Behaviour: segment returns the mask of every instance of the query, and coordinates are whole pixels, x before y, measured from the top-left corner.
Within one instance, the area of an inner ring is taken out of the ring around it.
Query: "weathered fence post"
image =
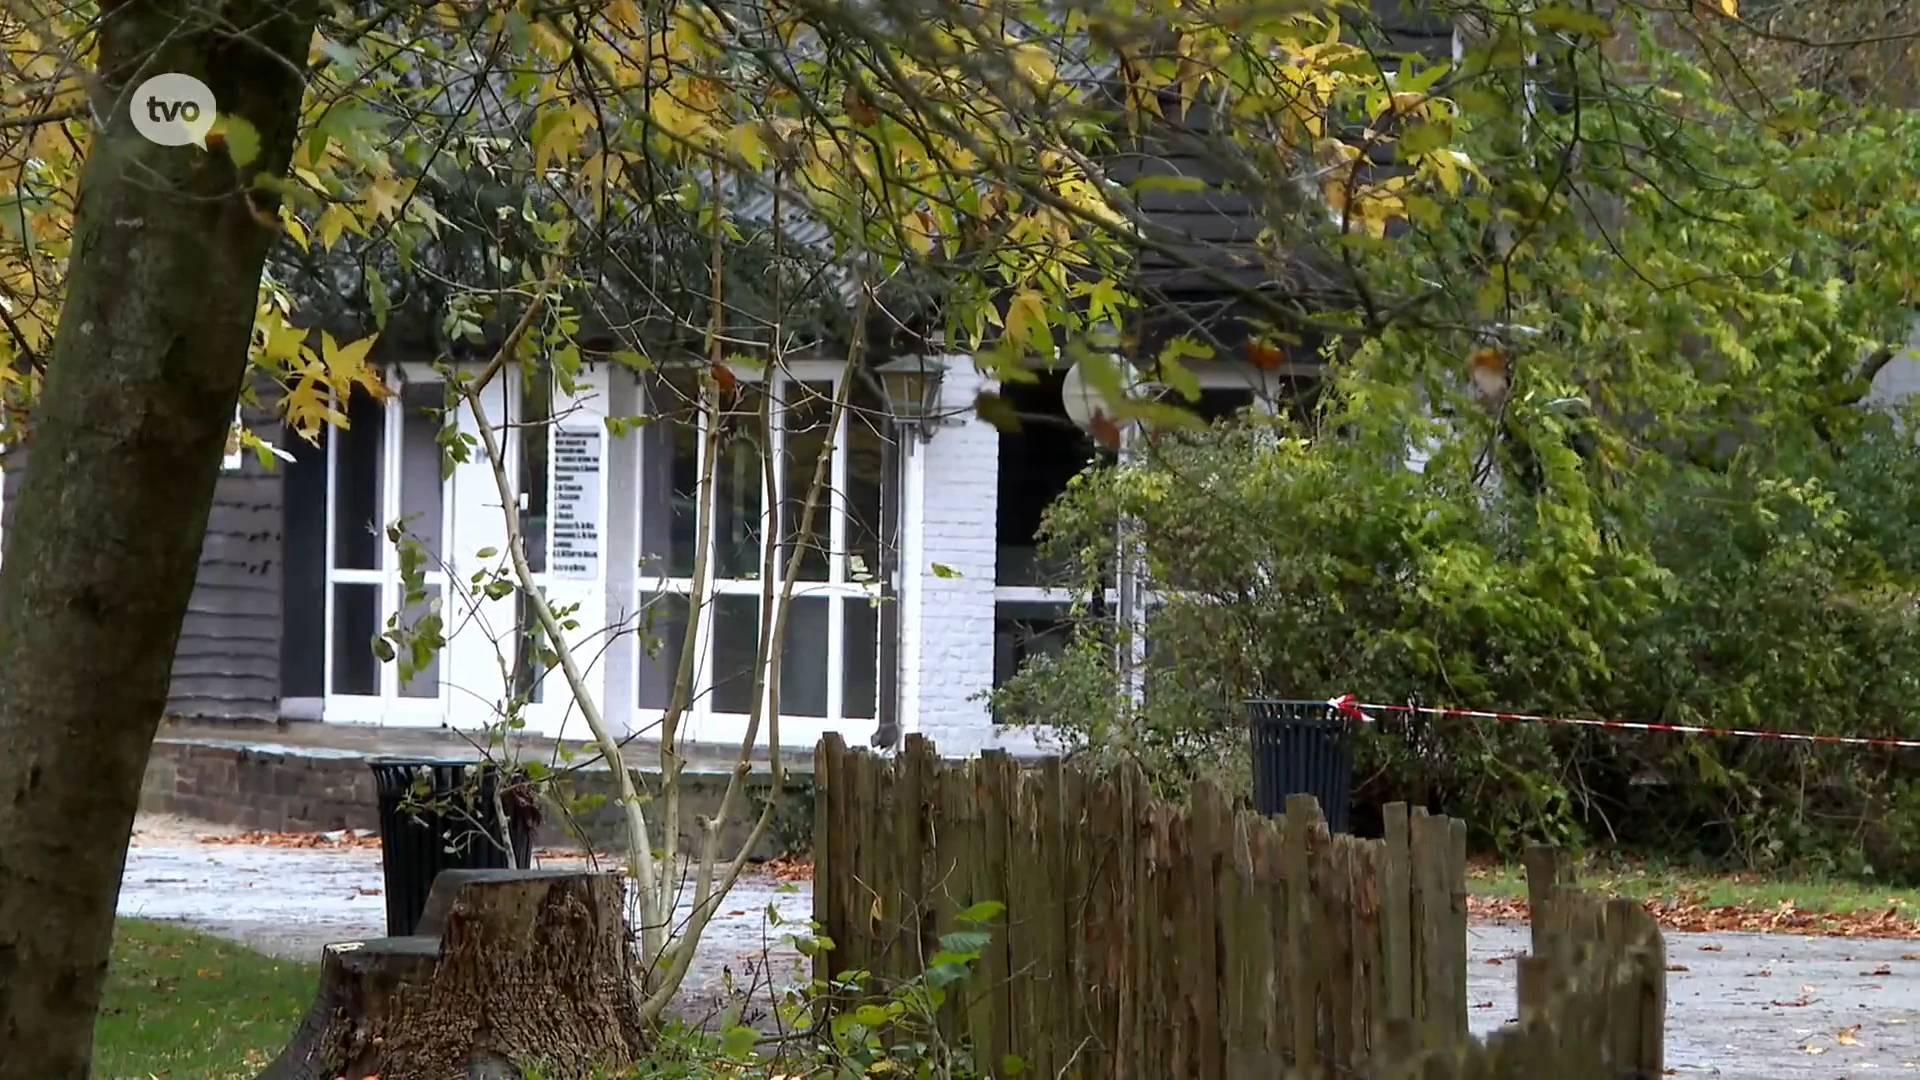
[[[1537,955],[1545,955],[1546,943],[1542,930],[1543,924],[1551,919],[1549,911],[1556,887],[1574,884],[1570,864],[1561,848],[1550,845],[1536,844],[1528,847],[1523,855],[1531,923],[1533,930],[1531,950]]]

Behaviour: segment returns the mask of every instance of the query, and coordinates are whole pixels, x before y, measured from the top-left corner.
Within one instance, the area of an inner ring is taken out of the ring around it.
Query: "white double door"
[[[345,406],[349,425],[326,433],[325,720],[340,722],[434,727],[447,717],[448,688],[443,678],[445,650],[405,680],[399,663],[384,661],[374,642],[397,620],[402,627],[416,627],[423,616],[437,609],[449,635],[458,621],[447,592],[453,514],[442,466],[443,384],[433,380],[410,381],[396,377],[389,386],[393,393],[384,402],[358,390]],[[424,556],[424,596],[407,597],[400,549],[389,536],[396,524]]]

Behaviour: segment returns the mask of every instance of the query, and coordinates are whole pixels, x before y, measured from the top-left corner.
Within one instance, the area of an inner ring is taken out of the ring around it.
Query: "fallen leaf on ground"
[[[783,855],[760,864],[760,869],[783,881],[810,881],[813,877],[813,864],[810,858],[803,856]]]
[[[1769,968],[1763,968],[1758,971],[1750,973],[1746,977],[1771,977],[1772,973]]]
[[[1472,1008],[1479,1009],[1489,1009],[1494,1007],[1494,1002],[1490,1001],[1484,1001],[1486,1002],[1476,1003]]]
[[[1504,962],[1501,958],[1489,958],[1483,961],[1483,964],[1487,966],[1502,966]]]
[[[1860,1029],[1858,1025],[1840,1029],[1835,1037],[1837,1043],[1841,1045],[1858,1045],[1857,1034]]]
[[[1687,972],[1691,970],[1687,965],[1676,965],[1667,965],[1666,971],[1671,972]]]
[[[1870,977],[1884,976],[1888,976],[1892,974],[1891,968],[1886,965],[1882,965],[1872,970],[1863,972],[1862,975]]]
[[[1826,1048],[1810,1044],[1806,1044],[1798,1048],[1803,1052],[1809,1054],[1821,1054],[1826,1052]]]
[[[337,830],[329,832],[281,832],[256,830],[227,835],[203,835],[196,838],[200,843],[214,845],[241,845],[283,848],[379,848],[380,842],[377,832],[370,830]]]
[[[1906,915],[1903,908],[1892,905],[1876,911],[1842,913],[1817,911],[1801,907],[1789,899],[1776,904],[1708,905],[1700,894],[1646,899],[1642,903],[1664,929],[1697,933],[1724,932],[1765,932],[1801,935],[1887,939],[1920,938],[1920,920]],[[1469,897],[1469,914],[1488,921],[1526,921],[1529,915],[1527,900],[1515,897]],[[1721,951],[1716,945],[1702,951]],[[1920,959],[1920,954],[1909,954],[1909,958]]]
[[[1719,952],[1724,951],[1724,946],[1716,944],[1707,944],[1699,947],[1699,951],[1706,952]]]

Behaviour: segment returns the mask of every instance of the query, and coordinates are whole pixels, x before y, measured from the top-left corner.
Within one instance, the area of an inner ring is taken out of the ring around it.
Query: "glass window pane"
[[[663,710],[669,707],[688,626],[690,610],[689,597],[678,593],[651,593],[642,596],[639,622],[640,658],[638,668],[638,703],[639,708]]]
[[[784,573],[796,546],[802,550],[796,581],[825,581],[828,576],[828,554],[831,546],[832,482],[831,462],[816,493],[813,484],[820,455],[828,442],[833,411],[832,383],[789,383],[785,391],[782,497],[782,523],[783,549],[779,571]],[[800,532],[808,499],[814,500],[814,510],[805,535]]]
[[[440,663],[442,652],[436,652],[427,665],[414,673],[413,677],[405,681],[400,688],[400,696],[410,698],[437,698],[440,694]],[[441,591],[438,586],[430,585],[424,589],[426,595],[419,602],[407,606],[400,619],[400,625],[411,630],[418,629],[420,620],[430,614],[433,604],[440,599]],[[440,632],[444,635],[445,629],[443,625]]]
[[[333,589],[332,676],[332,692],[336,694],[361,695],[378,695],[380,683],[379,664],[372,650],[372,641],[380,627],[380,586],[375,584],[336,584]]]
[[[689,578],[693,573],[698,535],[698,488],[700,476],[699,391],[697,380],[689,373],[677,372],[650,380],[647,387],[649,421],[640,433],[641,474],[639,483],[642,577]]]
[[[848,718],[873,719],[877,714],[878,680],[879,609],[873,600],[866,598],[843,599],[843,692],[842,715]]]
[[[846,565],[842,571],[844,580],[863,582],[877,581],[881,570],[881,544],[883,539],[882,490],[887,481],[885,443],[887,437],[885,404],[865,380],[857,380],[849,395],[846,429]]]
[[[763,418],[758,414],[760,388],[740,385],[721,412],[722,429],[715,479],[715,578],[756,580],[761,576],[762,540],[766,458]]]
[[[348,569],[378,569],[385,544],[382,475],[385,405],[356,390],[349,400],[347,411],[349,427],[331,432],[335,445],[335,483],[334,492],[335,518],[333,567]]]
[[[760,596],[743,594],[717,596],[710,609],[713,633],[713,666],[714,682],[711,704],[713,711],[727,713],[749,713],[753,704],[756,661],[758,656],[760,625]]]
[[[516,419],[522,426],[517,429],[519,453],[517,490],[525,501],[519,515],[530,568],[535,573],[546,572],[549,523],[550,454],[552,399],[551,371],[543,364],[528,366],[520,385],[520,408]]]
[[[400,517],[411,536],[419,541],[427,556],[429,569],[439,569],[443,558],[444,492],[442,478],[443,454],[439,440],[443,424],[444,389],[440,384],[416,384],[406,386],[401,399],[401,434]]]
[[[780,682],[780,706],[782,714],[790,716],[824,717],[828,715],[828,672],[830,601],[827,597],[796,597],[790,601],[787,611],[782,648]]]
[[[1067,418],[1062,397],[1063,372],[1043,372],[1035,382],[1008,382],[1001,388],[1008,405],[1025,416],[1052,418],[1023,422],[1019,429],[999,432],[996,583],[1003,585],[1040,585],[1059,578],[1061,567],[1048,565],[1041,557],[1038,538],[1047,508],[1067,490],[1072,479],[1097,457],[1093,441]]]
[[[996,604],[994,638],[995,660],[994,684],[998,687],[1014,676],[1028,659],[1040,655],[1059,655],[1068,644],[1072,630],[1071,608],[1068,604],[1007,602]]]
[[[1189,403],[1176,395],[1175,399],[1184,404],[1210,423],[1230,418],[1255,404],[1256,396],[1251,388],[1208,388],[1202,390],[1197,401]]]

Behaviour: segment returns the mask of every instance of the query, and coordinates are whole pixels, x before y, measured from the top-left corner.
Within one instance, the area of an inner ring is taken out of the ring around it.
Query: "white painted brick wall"
[[[976,394],[993,384],[976,373],[969,357],[951,357],[942,387],[943,411],[960,414],[927,443],[914,445],[907,463],[907,497],[903,515],[902,694],[903,730],[927,735],[945,756],[967,755],[994,744],[991,715],[984,702],[970,699],[991,686],[993,675],[993,636],[999,431],[971,411]],[[951,570],[951,577],[934,573],[935,563]]]

